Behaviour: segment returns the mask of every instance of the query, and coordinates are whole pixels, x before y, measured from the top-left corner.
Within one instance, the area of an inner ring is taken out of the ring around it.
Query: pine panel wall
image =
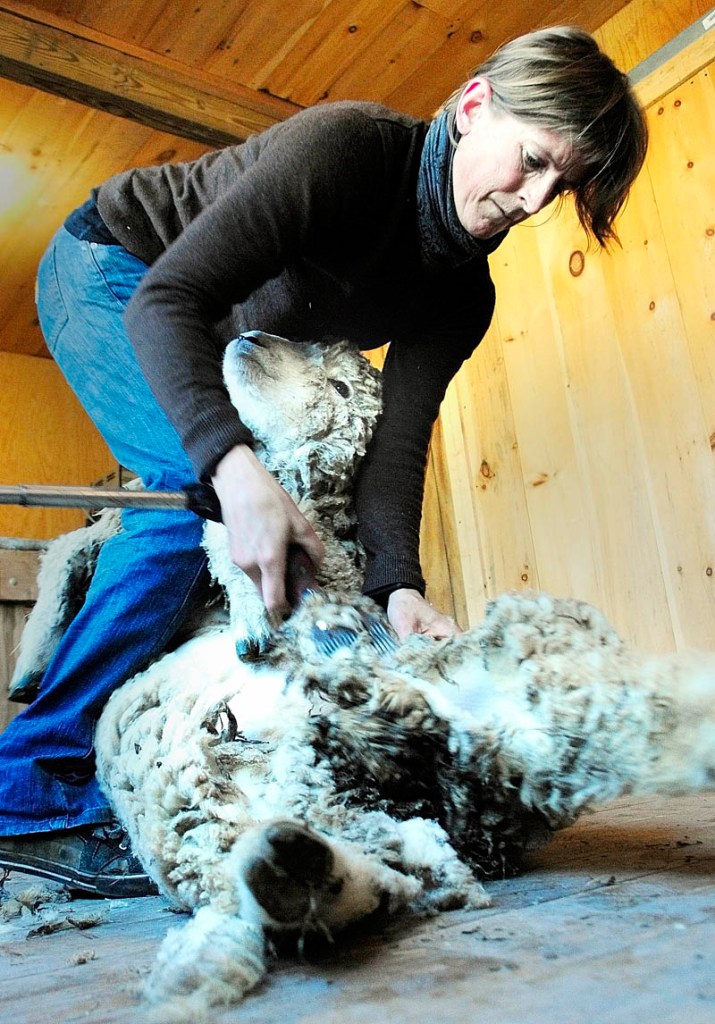
[[[453,609],[464,626],[480,620],[488,598],[506,589],[537,588],[590,601],[605,611],[624,637],[655,650],[710,645],[715,641],[715,281],[715,190],[713,65],[715,40],[708,36],[669,63],[670,92],[653,101],[646,79],[642,90],[652,137],[647,163],[618,225],[622,246],[605,254],[589,248],[570,208],[515,229],[490,261],[497,290],[497,312],[488,336],[449,389],[433,444],[424,533],[435,524],[434,507],[443,509],[439,521],[450,555],[440,562],[434,538],[422,548],[433,600]],[[674,7],[690,8],[687,3],[657,4],[631,4],[599,32],[601,44],[618,60],[626,38],[633,53],[640,25],[646,55],[672,37]]]
[[[32,129],[41,95],[2,79],[0,91],[0,150],[14,154],[19,168],[30,167],[31,174],[18,170],[17,181],[0,181],[13,196],[13,204],[6,204],[0,188],[0,261],[3,295],[12,294],[16,313],[0,323],[3,344],[13,332],[28,333],[38,325],[26,322],[36,313],[25,292],[32,290],[38,261],[47,243],[68,212],[86,200],[92,187],[122,167],[193,158],[207,147],[60,99],[61,114],[51,134],[38,138]],[[28,355],[0,350],[0,385],[5,412],[0,427],[0,479],[7,484],[89,485],[117,469],[114,459],[53,361],[42,354]],[[87,516],[80,510],[0,507],[0,537],[47,539],[81,525]],[[60,154],[83,148],[80,142],[88,136],[110,140],[111,165],[106,164],[108,151],[95,146],[90,158],[79,158],[67,168],[66,176],[56,173]],[[24,245],[15,244],[20,234]]]

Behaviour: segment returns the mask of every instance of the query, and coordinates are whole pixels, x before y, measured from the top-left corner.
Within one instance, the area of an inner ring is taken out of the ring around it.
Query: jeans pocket
[[[96,243],[90,243],[90,258],[108,290],[121,306],[125,307],[147,270],[147,265],[129,253],[121,246]]]
[[[53,354],[60,335],[69,320],[67,309],[61,291],[58,279],[56,260],[56,247],[53,243],[47,250],[41,260],[38,270],[36,288],[36,301],[38,316],[41,328],[49,350]]]

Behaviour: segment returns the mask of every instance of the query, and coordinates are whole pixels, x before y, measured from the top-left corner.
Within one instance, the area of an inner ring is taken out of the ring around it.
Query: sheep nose
[[[260,346],[260,345],[265,344],[265,339],[268,337],[262,331],[256,330],[243,332],[239,335],[237,340],[243,340]]]

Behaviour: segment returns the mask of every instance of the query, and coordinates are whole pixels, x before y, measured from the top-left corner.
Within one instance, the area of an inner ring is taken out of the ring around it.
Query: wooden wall
[[[0,352],[0,392],[3,397],[3,415],[0,419],[0,461],[3,483],[90,484],[115,468],[111,454],[52,360]],[[81,525],[85,514],[75,510],[21,508],[0,505],[0,536],[36,538],[48,538]]]
[[[37,114],[49,98],[24,86],[3,80],[0,89],[0,151],[13,156],[14,162],[0,167],[0,260],[3,295],[10,298],[11,316],[0,321],[0,378],[5,414],[0,425],[0,483],[90,484],[116,469],[113,458],[46,351],[38,332],[32,290],[37,265],[50,237],[71,210],[85,200],[94,186],[123,167],[194,158],[208,147],[63,99],[51,98],[57,108],[57,117],[46,137],[35,128],[47,120]],[[84,513],[70,510],[21,509],[0,506],[0,537],[48,538],[82,524]],[[9,339],[17,335],[34,339],[31,356],[10,351]],[[109,148],[97,147],[86,157],[86,138],[110,140]],[[83,156],[63,164],[63,173],[58,173],[60,157],[76,150]],[[8,166],[18,170],[8,178]],[[22,247],[13,241],[21,233]]]
[[[424,554],[433,600],[453,609],[464,626],[480,619],[487,599],[504,589],[533,587],[590,601],[603,609],[625,637],[653,649],[711,645],[715,639],[715,478],[712,471],[715,442],[715,193],[713,65],[715,41],[707,37],[670,63],[667,95],[653,101],[653,86],[642,85],[652,138],[648,160],[618,227],[623,247],[606,254],[588,249],[571,209],[519,227],[490,260],[497,289],[497,313],[487,338],[450,388],[433,445],[425,527]],[[640,26],[666,4],[631,4],[600,32],[602,45],[617,58],[626,38],[632,47],[638,35],[624,20],[640,5]],[[652,45],[653,30],[648,31],[643,45]]]

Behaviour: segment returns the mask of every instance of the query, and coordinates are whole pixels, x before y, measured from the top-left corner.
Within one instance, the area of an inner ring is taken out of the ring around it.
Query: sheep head
[[[253,433],[260,458],[288,490],[302,494],[343,493],[350,487],[355,466],[365,452],[381,409],[380,375],[348,341],[297,343],[258,331],[252,331],[241,335],[228,345],[224,359],[224,378],[228,392],[244,423]]]

